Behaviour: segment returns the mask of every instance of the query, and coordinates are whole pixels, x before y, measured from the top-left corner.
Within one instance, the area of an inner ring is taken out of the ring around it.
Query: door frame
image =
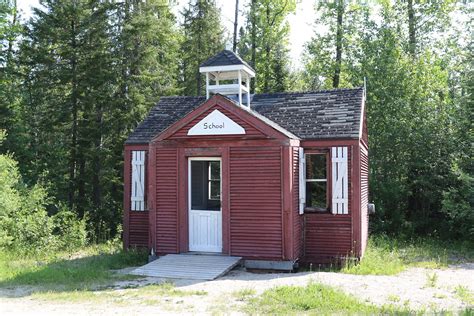
[[[224,249],[224,245],[223,219],[223,207],[222,209],[223,198],[222,193],[223,195],[223,176],[222,167],[223,169],[222,157],[217,156],[213,156],[205,157],[206,156],[193,157],[189,156],[191,157],[187,157],[187,167],[188,171],[187,173],[188,177],[187,182],[187,201],[188,199],[187,215],[188,221],[187,225],[188,235],[188,246],[187,244],[188,251],[193,251],[190,248],[191,240],[190,236],[191,232],[190,228],[191,224],[190,213],[192,210],[192,184],[191,186],[192,174],[191,165],[192,161],[219,161],[220,165],[220,208],[218,212],[220,212],[220,242],[221,250],[214,253],[223,253]],[[197,211],[209,211],[207,210],[194,210]],[[199,250],[195,252],[200,252]]]

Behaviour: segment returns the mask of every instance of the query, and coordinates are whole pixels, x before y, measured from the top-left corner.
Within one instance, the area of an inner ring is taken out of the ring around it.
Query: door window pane
[[[210,181],[209,186],[210,186],[209,193],[209,199],[212,200],[220,200],[220,181]]]
[[[210,176],[210,180],[220,180],[220,162],[218,161],[211,161],[210,163],[209,161]]]
[[[191,163],[191,208],[195,210],[220,210],[221,205],[220,196],[220,161],[192,161]]]

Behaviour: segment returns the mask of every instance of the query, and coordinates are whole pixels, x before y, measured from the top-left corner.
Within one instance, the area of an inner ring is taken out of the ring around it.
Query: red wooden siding
[[[244,128],[245,130],[245,135],[242,135],[241,138],[256,138],[254,137],[262,138],[266,135],[239,117],[222,107],[217,105],[215,105],[203,113],[192,120],[182,128],[172,135],[169,139],[185,139],[189,140],[196,139],[203,139],[207,138],[216,139],[215,135],[205,136],[187,136],[188,131],[200,121],[216,109]],[[222,138],[235,138],[235,135],[219,135],[216,137]]]
[[[293,191],[293,197],[292,202],[293,206],[292,213],[294,218],[293,221],[293,235],[295,258],[301,258],[303,253],[303,232],[302,228],[303,222],[303,216],[299,214],[299,147],[293,147],[292,150],[293,161],[292,165],[293,183],[294,184]]]
[[[129,246],[136,247],[148,247],[148,235],[149,237],[148,228],[149,225],[148,222],[149,211],[130,211],[129,228]]]
[[[348,210],[349,214],[345,215],[340,214],[336,215],[329,213],[304,213],[304,261],[314,263],[329,263],[333,262],[339,258],[350,254],[354,251],[353,246],[353,212],[352,201],[354,192],[355,187],[352,181],[352,161],[353,163],[352,154],[353,146],[348,146],[348,182],[349,186],[348,190],[349,194],[348,199]],[[311,147],[306,149],[327,149],[330,147]],[[344,146],[342,143],[337,146]]]
[[[123,225],[123,240],[124,248],[126,249],[130,247],[147,247],[148,245],[149,232],[148,228],[149,224],[148,218],[149,214],[148,211],[131,211],[130,196],[131,198],[131,181],[132,167],[131,163],[132,159],[132,151],[139,150],[148,151],[148,145],[126,145],[124,152],[124,201],[123,208],[124,212]]]
[[[156,251],[158,254],[163,253],[177,253],[178,251],[178,201],[177,182],[178,178],[177,169],[177,149],[173,148],[169,149],[161,148],[156,148],[156,159],[155,168],[156,172],[155,179],[156,197],[155,201],[156,221]]]
[[[369,171],[368,152],[364,145],[361,142],[360,151],[360,160],[361,168],[360,166],[361,174],[360,178],[361,210],[361,255],[363,255],[367,244],[368,232],[368,225],[369,219],[367,206],[369,202],[368,197],[369,191],[369,184],[368,179],[369,175]]]
[[[323,214],[305,214],[305,262],[328,263],[334,262],[335,258],[343,256],[349,255],[351,251],[351,215],[335,215],[327,213]]]
[[[255,147],[251,148],[239,147],[232,147],[230,151],[230,244],[231,254],[247,258],[270,259],[282,259],[282,225],[281,158],[281,147]]]

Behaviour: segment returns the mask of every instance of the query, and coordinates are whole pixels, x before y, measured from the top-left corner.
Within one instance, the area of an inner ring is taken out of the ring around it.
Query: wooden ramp
[[[225,274],[240,263],[241,257],[236,257],[215,255],[193,254],[170,254],[162,257],[143,266],[131,271],[130,274],[165,278],[187,279],[200,280],[213,280]]]

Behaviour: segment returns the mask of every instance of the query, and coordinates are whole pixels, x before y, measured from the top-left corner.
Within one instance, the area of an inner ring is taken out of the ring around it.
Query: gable
[[[289,137],[280,131],[271,126],[248,111],[241,108],[228,99],[219,95],[215,95],[172,125],[154,139],[161,140],[167,139],[171,140],[188,139],[214,139],[218,138],[265,139],[271,138],[282,139],[288,139]]]
[[[187,131],[187,136],[206,135],[245,135],[246,133],[245,129],[220,111],[219,109],[215,109],[208,114],[202,119]]]

